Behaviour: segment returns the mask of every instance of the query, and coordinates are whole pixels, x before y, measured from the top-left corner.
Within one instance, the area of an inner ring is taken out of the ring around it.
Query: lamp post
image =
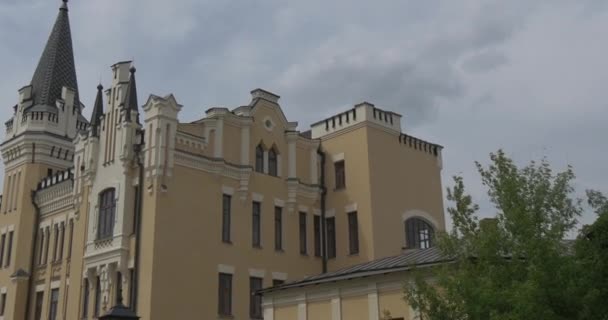
[[[135,143],[133,144],[133,148],[139,171],[138,180],[138,187],[136,197],[136,217],[134,222],[136,229],[136,245],[135,252],[134,275],[133,287],[129,289],[131,290],[130,308],[123,305],[122,289],[117,292],[117,304],[110,309],[107,313],[99,318],[99,320],[138,320],[140,317],[136,315],[137,299],[137,289],[139,277],[139,270],[140,226],[142,206],[144,167],[143,155],[142,153],[144,145],[145,130],[143,129],[137,128],[135,132]]]

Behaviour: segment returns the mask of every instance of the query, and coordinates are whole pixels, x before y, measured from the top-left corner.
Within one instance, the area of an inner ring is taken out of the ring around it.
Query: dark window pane
[[[255,247],[260,247],[261,245],[261,209],[261,203],[259,202],[253,202],[252,205],[252,245]]]
[[[268,173],[273,176],[277,176],[278,174],[278,162],[277,153],[274,148],[273,148],[269,150],[268,155]]]
[[[100,315],[101,303],[101,287],[100,278],[98,277],[96,277],[95,290],[95,294],[94,316],[96,316],[96,317]]]
[[[58,303],[59,297],[59,289],[52,289],[50,298],[51,298],[50,302],[49,315],[49,320],[56,320]]]
[[[262,299],[261,295],[254,294],[255,292],[262,289],[263,283],[263,278],[250,277],[250,318],[255,319],[262,319]]]
[[[230,235],[231,227],[231,196],[227,195],[223,195],[222,210],[222,241],[230,244],[231,238],[231,233]]]
[[[349,250],[350,254],[355,254],[359,253],[359,246],[358,225],[358,221],[357,212],[351,212],[349,213],[348,213],[349,235]]]
[[[335,188],[337,189],[341,189],[345,188],[345,163],[343,159],[342,161],[334,162],[335,176]]]
[[[320,216],[316,215],[314,215],[313,228],[314,226],[314,255],[317,257],[321,257],[321,221]]]
[[[34,319],[37,320],[41,320],[42,312],[43,301],[44,297],[44,294],[41,290],[40,292],[36,292],[35,310]]]
[[[432,247],[433,243],[432,244],[434,233],[434,231],[432,226],[424,220],[419,218],[411,218],[405,221],[406,247],[410,249],[426,249]]]
[[[232,315],[232,274],[219,273],[218,299],[218,313],[221,315]]]
[[[335,218],[333,217],[329,217],[331,218],[326,218],[327,238],[327,257],[330,258],[335,258],[336,256],[336,239]]]
[[[258,172],[264,172],[264,149],[261,144],[256,147],[255,156],[255,171]]]
[[[300,250],[300,254],[307,254],[307,216],[306,212],[300,212],[299,215],[299,234]]]
[[[12,250],[13,242],[13,238],[14,232],[10,230],[8,238],[7,253],[5,265],[5,267],[7,267],[9,266],[11,262]]]
[[[283,236],[282,231],[282,208],[280,207],[275,207],[275,250],[279,251],[283,250],[282,240]]]
[[[112,237],[113,233],[114,223],[115,209],[116,205],[115,200],[115,189],[111,188],[104,191],[100,194],[99,199],[99,208],[98,227],[97,234],[99,239],[106,239]]]
[[[6,303],[6,293],[2,293],[0,296],[0,316],[4,316]]]
[[[0,242],[0,266],[4,265],[3,264],[4,253],[6,241],[6,234],[2,234]]]

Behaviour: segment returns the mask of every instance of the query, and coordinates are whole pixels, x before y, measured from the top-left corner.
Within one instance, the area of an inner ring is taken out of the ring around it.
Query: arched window
[[[264,149],[261,143],[256,147],[255,154],[255,171],[258,172],[264,172]]]
[[[273,176],[278,176],[278,156],[276,151],[274,147],[269,150],[268,155],[268,168],[269,172],[268,173]]]
[[[111,188],[105,190],[100,193],[99,198],[99,208],[98,227],[97,234],[99,239],[104,239],[112,237],[113,233],[115,214],[116,205],[115,198],[115,188]]]
[[[406,248],[411,249],[425,249],[429,248],[433,245],[432,241],[433,241],[434,232],[433,227],[429,223],[422,219],[418,218],[410,218],[405,221]]]

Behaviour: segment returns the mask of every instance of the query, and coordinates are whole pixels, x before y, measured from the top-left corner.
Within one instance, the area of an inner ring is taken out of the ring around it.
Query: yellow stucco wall
[[[369,308],[368,299],[367,295],[365,296],[360,296],[343,298],[341,301],[341,309],[342,319],[357,320],[369,320]]]

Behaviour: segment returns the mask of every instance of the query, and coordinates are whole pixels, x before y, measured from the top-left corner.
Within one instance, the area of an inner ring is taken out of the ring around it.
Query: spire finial
[[[62,4],[60,8],[60,10],[66,10],[67,12],[68,8],[67,6],[68,0],[62,0],[63,3]]]
[[[103,87],[101,83],[99,83],[97,87],[98,91],[102,91],[103,89]]]

